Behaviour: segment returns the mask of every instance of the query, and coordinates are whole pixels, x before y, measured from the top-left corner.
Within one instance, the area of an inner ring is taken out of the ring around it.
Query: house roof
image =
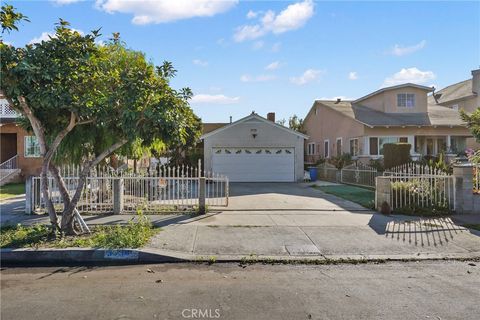
[[[336,111],[348,117],[369,127],[386,126],[463,126],[464,122],[461,119],[458,112],[452,109],[434,105],[428,105],[428,113],[388,113],[382,112],[360,105],[350,101],[342,101],[340,102],[328,100],[317,100],[314,105],[320,105]]]
[[[428,102],[431,104],[442,104],[457,100],[464,98],[475,96],[475,93],[473,93],[472,84],[472,79],[468,79],[451,85],[444,88],[434,93],[435,97],[431,94],[428,98]],[[436,96],[437,102],[435,99]]]
[[[206,134],[224,126],[228,125],[230,123],[202,123],[202,134]]]
[[[278,124],[258,115],[257,113],[251,112],[253,113],[249,115],[234,122],[219,128],[208,133],[202,135],[200,138],[202,140],[206,138],[214,135],[232,127],[247,121],[251,119],[256,119],[268,124],[276,127],[280,129],[296,135],[304,139],[308,139],[308,136],[296,131]]]
[[[367,95],[357,99],[352,103],[356,103],[355,104],[360,102],[371,97],[386,91],[402,88],[407,87],[412,87],[420,89],[427,91],[433,91],[433,88],[425,86],[415,84],[411,83],[404,83],[406,84],[401,84],[399,85],[382,88]]]

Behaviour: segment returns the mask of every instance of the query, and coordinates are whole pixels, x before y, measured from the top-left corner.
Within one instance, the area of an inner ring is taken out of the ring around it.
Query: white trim
[[[352,157],[356,157],[360,155],[359,144],[359,139],[358,137],[356,138],[350,138],[349,141],[349,153],[350,153]],[[357,142],[356,154],[352,154],[351,149],[351,142],[353,141],[356,140]]]
[[[38,145],[38,139],[35,137],[37,136],[24,136],[24,157],[27,158],[41,158],[40,149],[38,155],[35,154],[31,155],[27,155],[27,138],[29,138],[33,137],[33,138],[37,139],[37,143]]]
[[[238,120],[232,123],[217,129],[201,136],[199,140],[204,140],[204,139],[219,133],[232,127],[254,118],[273,126],[288,132],[296,135],[304,139],[308,139],[309,137],[308,136],[294,130],[285,127],[260,116],[255,113],[253,113],[248,116]]]
[[[331,154],[330,156],[330,141],[329,139],[325,139],[323,145],[323,155],[325,159],[326,159],[330,158]],[[327,142],[328,146],[326,150],[327,150],[327,154],[326,155],[325,148],[325,142]]]
[[[316,149],[315,151],[316,146],[316,142],[309,142],[311,143],[307,143],[307,155],[313,155],[317,154],[315,153]],[[310,152],[310,146],[313,146],[313,152]]]

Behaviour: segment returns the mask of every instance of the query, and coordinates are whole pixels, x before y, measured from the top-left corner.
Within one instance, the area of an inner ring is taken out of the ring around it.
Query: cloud
[[[260,13],[259,11],[255,12],[251,10],[249,10],[246,16],[247,19],[252,19],[257,17]]]
[[[236,42],[242,42],[246,40],[251,40],[256,39],[270,33],[279,34],[300,28],[313,16],[314,10],[314,5],[312,0],[306,0],[302,2],[292,4],[288,6],[278,14],[276,14],[271,10],[267,11],[259,20],[257,24],[239,26],[236,31],[233,37]]]
[[[57,5],[66,5],[82,1],[84,0],[50,0],[53,2]]]
[[[256,76],[252,76],[247,74],[240,76],[240,81],[245,82],[263,82],[270,81],[276,79],[276,77],[272,75],[267,75],[263,74]]]
[[[269,70],[269,71],[278,69],[280,67],[280,63],[279,61],[275,61],[269,64],[265,67],[265,70]]]
[[[414,45],[410,46],[404,46],[397,44],[388,52],[393,55],[398,56],[402,56],[407,55],[413,53],[422,49],[426,46],[426,40],[423,40],[418,43]]]
[[[240,101],[240,97],[229,97],[222,94],[211,95],[209,94],[197,94],[196,96],[195,94],[191,100],[192,105],[193,104],[215,104],[220,105],[235,104],[239,102]]]
[[[130,13],[134,16],[132,20],[133,24],[143,25],[153,23],[158,24],[196,17],[210,17],[220,13],[226,12],[237,4],[239,0],[197,0],[193,1],[189,0],[139,0],[135,1],[113,0],[96,0],[96,7],[109,13],[121,12],[122,13]]]
[[[381,87],[385,87],[392,86],[407,83],[424,84],[436,78],[436,75],[431,71],[422,71],[415,67],[409,68],[402,68],[400,71],[385,79]]]
[[[42,32],[40,36],[38,37],[36,37],[29,41],[28,44],[32,44],[39,43],[43,41],[48,41],[51,39],[49,38],[54,38],[56,37],[54,32]],[[80,35],[84,35],[84,32],[80,30],[74,29],[72,27],[71,31],[72,30],[79,33]]]
[[[354,71],[350,72],[349,71],[348,78],[350,80],[356,80],[358,79],[358,75],[357,72],[352,72]]]
[[[301,76],[296,77],[292,77],[290,78],[290,82],[295,84],[298,85],[304,85],[315,80],[319,78],[319,76],[324,72],[320,70],[311,69],[307,69]]]
[[[200,66],[204,67],[208,66],[208,61],[203,60],[199,59],[195,59],[191,62],[194,64],[198,66]]]

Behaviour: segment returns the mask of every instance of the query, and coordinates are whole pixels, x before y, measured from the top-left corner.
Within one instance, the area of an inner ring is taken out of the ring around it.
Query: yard
[[[14,197],[18,195],[26,194],[25,193],[25,184],[23,183],[11,183],[0,187],[0,200],[2,200]]]
[[[370,209],[374,209],[375,195],[375,191],[368,189],[354,186],[344,185],[333,185],[331,186],[313,186],[313,188],[318,189],[328,194],[331,194],[336,196],[356,203],[361,205],[366,208]]]

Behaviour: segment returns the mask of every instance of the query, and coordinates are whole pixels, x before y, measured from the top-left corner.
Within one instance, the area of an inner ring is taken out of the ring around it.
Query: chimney
[[[480,69],[476,69],[471,71],[472,77],[472,89],[473,93],[480,95]]]
[[[336,101],[336,103],[340,103],[341,102],[341,98],[337,98]]]
[[[274,112],[270,112],[267,114],[267,118],[270,122],[271,121],[275,123],[275,114]]]
[[[232,122],[232,116],[229,117],[230,123],[231,125]]]

